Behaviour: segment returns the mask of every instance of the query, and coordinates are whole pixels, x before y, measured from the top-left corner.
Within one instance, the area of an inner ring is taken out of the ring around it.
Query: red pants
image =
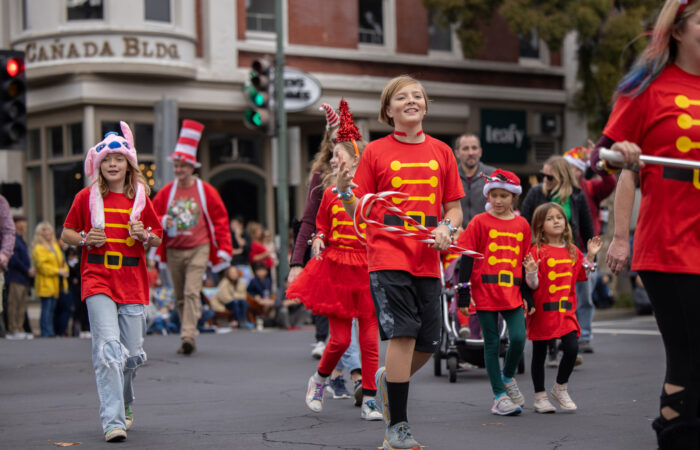
[[[358,338],[361,353],[362,373],[362,384],[363,390],[376,391],[375,374],[378,368],[378,355],[379,345],[377,320],[374,316],[370,318],[358,318],[359,331]],[[344,319],[329,317],[330,337],[318,367],[318,372],[324,374],[331,374],[335,367],[350,344],[351,338],[352,319]]]

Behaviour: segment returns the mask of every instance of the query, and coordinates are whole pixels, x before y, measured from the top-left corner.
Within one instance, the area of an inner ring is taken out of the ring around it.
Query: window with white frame
[[[67,20],[90,20],[103,19],[103,0],[67,0]]]
[[[429,43],[429,50],[443,51],[452,52],[452,29],[448,26],[441,26],[439,13],[431,11],[429,13],[428,27]]]
[[[384,2],[380,0],[359,0],[359,43],[368,44],[385,45],[384,7]]]
[[[246,31],[273,32],[276,32],[275,23],[275,0],[245,0],[246,10]]]
[[[144,0],[144,10],[145,20],[163,22],[169,23],[171,20],[171,9],[170,0]]]

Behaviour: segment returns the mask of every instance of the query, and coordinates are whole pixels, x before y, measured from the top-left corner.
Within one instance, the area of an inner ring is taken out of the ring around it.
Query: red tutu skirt
[[[298,299],[315,314],[319,315],[342,318],[375,317],[374,305],[370,293],[366,249],[345,249],[332,245],[321,252],[322,260],[311,258],[299,276],[292,282],[287,291],[287,299]]]

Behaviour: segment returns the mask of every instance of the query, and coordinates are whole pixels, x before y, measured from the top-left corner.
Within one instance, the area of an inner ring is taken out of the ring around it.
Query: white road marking
[[[612,329],[604,328],[593,328],[593,333],[604,334],[613,334],[636,335],[650,335],[657,336],[661,334],[658,330],[626,329],[618,329],[610,328]]]

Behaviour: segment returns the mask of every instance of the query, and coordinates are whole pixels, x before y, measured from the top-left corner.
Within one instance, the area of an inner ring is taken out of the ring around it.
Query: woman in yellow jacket
[[[42,302],[40,321],[41,337],[55,337],[54,324],[54,316],[57,300],[61,291],[67,290],[67,279],[69,270],[57,241],[52,225],[47,222],[41,222],[36,227],[32,245],[32,259],[36,271],[35,282],[35,294],[40,297]]]

